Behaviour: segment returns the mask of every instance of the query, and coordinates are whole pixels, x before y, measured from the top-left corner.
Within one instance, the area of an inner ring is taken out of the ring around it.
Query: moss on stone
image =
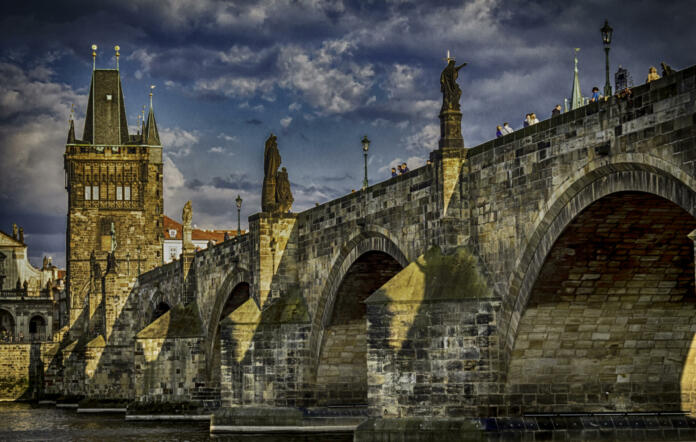
[[[194,301],[185,306],[180,304],[175,306],[139,332],[136,336],[137,339],[145,339],[172,338],[177,337],[182,338],[203,336],[203,331],[202,322],[199,316],[197,307]]]
[[[275,301],[264,310],[260,311],[254,300],[250,298],[238,308],[224,319],[222,323],[231,324],[271,324],[294,323],[305,323],[309,322],[309,312],[306,304],[298,289],[290,289],[286,295]]]
[[[477,260],[466,247],[461,246],[457,248],[450,254],[443,254],[439,247],[434,246],[410,264],[367,298],[366,303],[423,302],[491,298],[493,295],[478,267]]]

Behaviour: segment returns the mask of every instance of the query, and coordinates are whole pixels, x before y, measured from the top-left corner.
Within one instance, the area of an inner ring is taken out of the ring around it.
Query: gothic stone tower
[[[162,168],[162,150],[153,110],[151,93],[149,114],[141,134],[129,135],[119,70],[95,69],[92,76],[82,140],[75,139],[74,123],[71,119],[64,157],[65,179],[68,201],[66,250],[67,264],[67,286],[70,302],[70,327],[73,334],[79,336],[81,324],[76,324],[87,305],[85,298],[90,289],[90,257],[93,251],[102,274],[107,267],[106,258],[112,247],[113,236],[118,274],[126,277],[125,283],[132,282],[139,272],[144,272],[162,264],[162,225],[163,221]],[[113,224],[115,235],[110,234]]]

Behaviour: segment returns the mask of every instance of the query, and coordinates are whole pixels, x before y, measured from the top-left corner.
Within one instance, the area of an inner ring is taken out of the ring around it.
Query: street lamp
[[[370,141],[367,137],[366,135],[365,135],[362,140],[362,148],[364,156],[364,174],[363,189],[366,189],[368,187],[367,166],[367,159]]]
[[[613,29],[609,25],[607,20],[605,20],[604,26],[600,29],[604,45],[606,65],[606,80],[604,89],[604,93],[605,97],[611,96],[612,92],[610,83],[609,66],[609,56],[610,46],[612,35]]]
[[[239,193],[235,201],[238,213],[238,231],[237,235],[239,236],[241,233],[241,228],[240,213],[243,200],[242,199]]]

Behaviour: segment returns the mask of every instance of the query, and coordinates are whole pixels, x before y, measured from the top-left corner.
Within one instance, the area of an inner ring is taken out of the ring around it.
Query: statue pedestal
[[[461,126],[462,112],[455,110],[442,110],[439,117],[441,122],[441,136],[439,142],[439,148],[464,148],[464,143],[461,131]]]

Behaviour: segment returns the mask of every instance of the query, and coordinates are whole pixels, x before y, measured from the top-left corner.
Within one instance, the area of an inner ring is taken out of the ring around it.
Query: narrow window
[[[84,188],[84,194],[85,200],[91,200],[91,186],[87,185],[85,185]]]
[[[131,199],[131,187],[129,186],[124,186],[124,199],[128,201],[132,200]]]
[[[117,186],[116,189],[116,199],[120,201],[121,200],[123,199],[123,187],[121,186]]]
[[[99,200],[99,187],[98,185],[96,186],[92,186],[92,199],[96,201]]]

